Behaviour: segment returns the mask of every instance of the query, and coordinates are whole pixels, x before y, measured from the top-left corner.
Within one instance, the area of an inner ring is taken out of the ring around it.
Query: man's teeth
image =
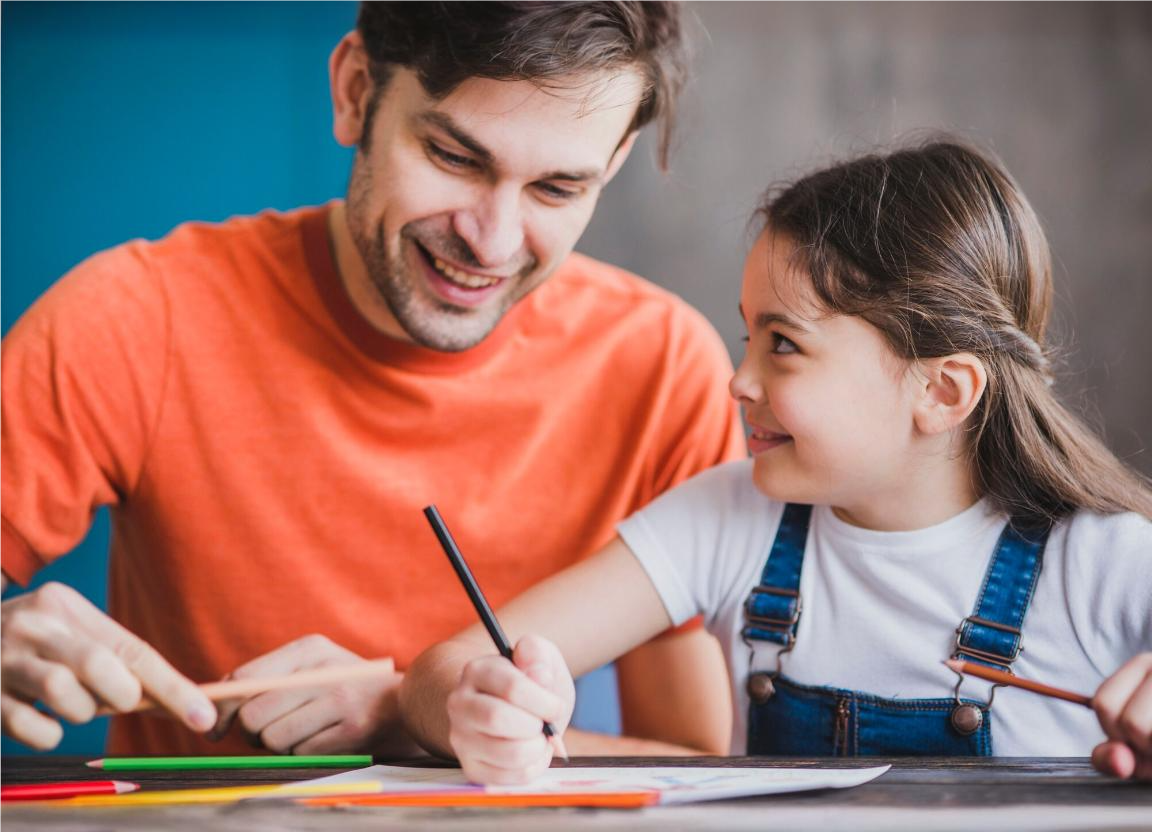
[[[500,278],[490,278],[464,272],[458,270],[437,258],[433,258],[435,268],[452,281],[471,288],[483,288],[494,285],[500,282]]]

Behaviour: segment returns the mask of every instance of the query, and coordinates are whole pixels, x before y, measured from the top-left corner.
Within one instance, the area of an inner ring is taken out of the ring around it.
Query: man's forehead
[[[550,81],[547,86],[532,81],[504,81],[482,78],[469,78],[440,100],[429,96],[412,73],[406,73],[395,79],[406,87],[412,106],[409,112],[415,124],[438,128],[470,139],[462,144],[478,144],[495,159],[514,149],[531,150],[533,155],[567,165],[604,167],[626,135],[644,91],[644,82],[637,71],[628,70],[609,73],[588,74]]]
[[[478,77],[468,78],[441,99],[434,99],[416,82],[426,106],[451,113],[459,121],[480,121],[513,117],[529,119],[537,117],[553,121],[569,121],[578,123],[591,119],[615,118],[630,124],[644,94],[645,84],[638,71],[622,70],[538,80],[500,80]]]

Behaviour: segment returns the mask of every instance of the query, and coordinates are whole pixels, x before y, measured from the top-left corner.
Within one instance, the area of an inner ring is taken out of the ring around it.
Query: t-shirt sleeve
[[[1135,654],[1152,650],[1152,522],[1134,513],[1107,515],[1079,512],[1068,525],[1063,574],[1059,575],[1069,606],[1069,612],[1076,635],[1102,675],[1109,676]]]
[[[26,312],[2,341],[2,441],[0,447],[2,486],[2,559],[4,574],[21,585],[27,582],[36,570],[73,548],[84,536],[98,507],[124,501],[139,478],[159,411],[170,349],[167,302],[159,276],[154,273],[143,245],[134,242],[93,256],[60,280]]]
[[[674,624],[678,625],[703,612],[707,624],[715,617],[742,567],[746,537],[760,533],[745,520],[756,511],[749,504],[757,500],[752,491],[750,463],[743,461],[719,466],[706,471],[662,495],[618,525],[618,533],[648,574]]]
[[[664,380],[660,400],[649,404],[659,435],[645,489],[634,508],[641,507],[660,494],[712,466],[747,457],[747,449],[738,407],[727,391],[733,368],[723,342],[705,317],[681,301],[673,307],[668,326],[668,339],[662,371]]]

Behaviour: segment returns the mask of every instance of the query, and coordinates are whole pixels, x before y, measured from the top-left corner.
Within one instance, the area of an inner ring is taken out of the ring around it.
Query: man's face
[[[387,306],[383,324],[388,334],[438,350],[457,351],[473,347],[490,333],[510,307],[543,282],[569,254],[588,223],[601,190],[627,153],[621,145],[643,91],[639,76],[631,72],[580,78],[560,89],[541,90],[529,82],[469,79],[441,101],[430,98],[411,71],[397,68],[378,102],[366,145],[357,154],[350,181],[346,210],[348,228],[372,285]]]

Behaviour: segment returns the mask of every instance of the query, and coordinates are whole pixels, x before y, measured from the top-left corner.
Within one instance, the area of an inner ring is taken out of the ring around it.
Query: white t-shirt
[[[823,505],[813,509],[800,586],[803,604],[794,650],[783,658],[782,674],[800,684],[839,687],[891,698],[948,698],[958,677],[941,663],[952,655],[957,625],[972,613],[986,569],[1007,519],[981,502],[941,524],[912,532],[877,532],[849,525]],[[675,625],[703,612],[706,626],[725,649],[734,695],[733,754],[745,754],[750,651],[740,637],[744,599],[760,579],[784,506],[764,496],[753,485],[751,459],[711,468],[668,492],[618,526],[621,536],[647,571]],[[1042,571],[1022,628],[1023,651],[1012,668],[1018,675],[1092,695],[1101,682],[1135,654],[1152,649],[1152,523],[1135,514],[1103,515],[1080,512],[1053,528],[1045,548]],[[997,756],[1083,756],[1104,738],[1094,713],[1088,708],[1013,688],[998,688],[991,712],[993,749]],[[773,670],[780,645],[757,641],[752,670]],[[968,677],[960,695],[985,701],[991,684]]]

